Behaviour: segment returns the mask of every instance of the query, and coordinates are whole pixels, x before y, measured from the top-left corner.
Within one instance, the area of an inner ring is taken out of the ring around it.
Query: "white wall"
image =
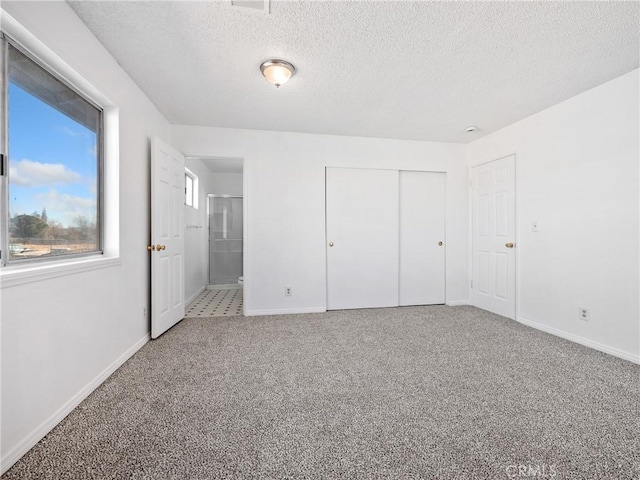
[[[211,171],[199,158],[186,158],[186,166],[199,177],[199,203],[198,210],[185,205],[185,223],[186,227],[185,240],[185,296],[188,305],[208,284],[208,264],[209,260],[208,247],[207,194],[214,194],[243,195],[243,175],[239,173],[225,173]]]
[[[231,173],[211,172],[206,179],[206,183],[205,187],[206,193],[212,194],[243,195],[243,175],[239,173]]]
[[[208,253],[205,241],[207,237],[206,202],[206,194],[203,186],[210,172],[200,159],[186,159],[186,167],[198,176],[198,209],[184,205],[185,217],[185,297],[187,305],[204,289],[207,283],[208,267]]]
[[[149,322],[142,312],[149,309],[149,256],[146,247],[149,237],[149,176],[150,138],[155,135],[170,142],[169,124],[64,2],[3,2],[1,7],[119,106],[120,137],[120,263],[109,267],[16,286],[1,285],[2,349],[2,470],[6,469],[52,427],[108,374],[148,339]]]
[[[517,316],[520,321],[638,362],[640,333],[639,286],[639,76],[636,70],[469,144],[467,161],[471,166],[516,153],[518,287]],[[587,323],[578,319],[579,306],[590,308],[591,318]],[[539,233],[530,231],[533,220],[539,221]]]
[[[245,251],[245,306],[247,314],[287,312],[322,311],[326,309],[325,217],[325,166],[339,166],[443,171],[447,172],[447,301],[453,303],[467,301],[467,169],[464,163],[465,145],[261,131],[182,126],[173,126],[172,133],[174,146],[187,155],[244,158],[245,191],[244,200],[248,212]],[[292,286],[293,296],[284,297],[284,286]]]

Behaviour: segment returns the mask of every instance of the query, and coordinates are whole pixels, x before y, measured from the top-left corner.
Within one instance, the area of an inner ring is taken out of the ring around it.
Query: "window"
[[[9,193],[2,198],[4,231],[2,259],[3,264],[102,252],[102,135],[103,111],[44,68],[18,47],[3,39],[3,53],[8,78],[3,83],[8,86],[3,103],[8,124],[6,143],[3,149],[8,155],[8,168],[5,172],[5,186]]]
[[[198,177],[190,170],[185,168],[185,205],[198,209]]]

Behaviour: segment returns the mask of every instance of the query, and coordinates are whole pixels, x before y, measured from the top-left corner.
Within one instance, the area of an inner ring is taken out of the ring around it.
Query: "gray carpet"
[[[443,307],[438,306],[332,312],[324,314],[184,320],[161,338],[146,345],[1,478],[5,479],[61,479],[358,478],[442,478],[487,479],[514,478],[637,479],[640,473],[639,366],[557,338],[471,307]]]

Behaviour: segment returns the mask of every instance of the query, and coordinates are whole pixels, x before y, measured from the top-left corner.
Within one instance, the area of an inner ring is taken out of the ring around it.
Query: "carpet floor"
[[[537,478],[576,479],[638,479],[640,473],[639,366],[552,336],[475,308],[434,306],[346,311],[287,316],[187,319],[141,349],[1,478],[8,479],[126,479],[301,478],[394,478],[482,479]]]

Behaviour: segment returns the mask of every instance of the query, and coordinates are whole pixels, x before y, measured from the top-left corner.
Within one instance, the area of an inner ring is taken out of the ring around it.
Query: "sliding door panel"
[[[387,170],[336,168],[326,168],[327,281],[327,308],[331,310],[377,307],[398,306],[398,264],[399,172]]]
[[[400,171],[400,235],[399,305],[445,304],[445,174],[436,172]]]

